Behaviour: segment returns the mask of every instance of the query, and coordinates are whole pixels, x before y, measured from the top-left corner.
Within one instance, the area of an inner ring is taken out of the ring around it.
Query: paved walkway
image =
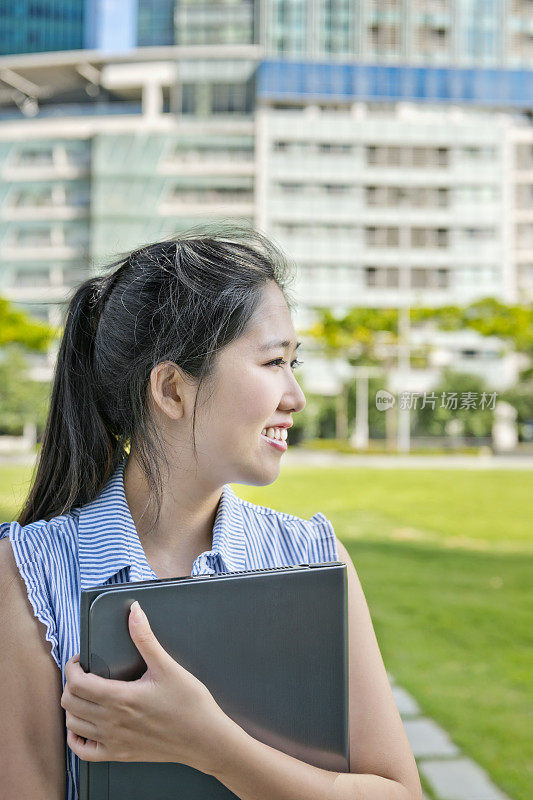
[[[290,446],[283,456],[282,463],[297,466],[349,466],[373,468],[452,469],[491,469],[533,470],[533,455],[526,454],[514,455],[495,455],[491,454],[477,455],[399,455],[392,453],[388,455],[368,454],[346,454],[308,450]],[[16,464],[32,466],[36,459],[35,454],[8,454],[0,453],[0,466]]]
[[[446,732],[428,717],[423,716],[414,698],[401,687],[396,684],[392,675],[388,673],[394,696],[423,782],[424,792],[424,800],[511,800],[493,784],[484,770],[472,760],[463,754],[451,740]]]

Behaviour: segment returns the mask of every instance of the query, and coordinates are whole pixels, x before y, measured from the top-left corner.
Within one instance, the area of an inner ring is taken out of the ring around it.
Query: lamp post
[[[409,265],[404,265],[399,270],[401,282],[401,289],[405,299],[404,303],[399,306],[398,315],[398,332],[399,336],[398,353],[398,370],[400,382],[400,387],[399,397],[401,397],[401,383],[405,380],[404,390],[408,390],[410,367],[410,299],[411,284],[410,275],[411,269]],[[408,403],[402,409],[400,400],[397,408],[398,418],[397,447],[398,452],[409,453],[410,449],[410,411]]]
[[[350,438],[350,444],[355,448],[364,450],[368,449],[369,439],[368,413],[368,380],[370,376],[383,373],[382,368],[370,366],[356,366],[352,368],[356,381],[356,414],[354,430]]]

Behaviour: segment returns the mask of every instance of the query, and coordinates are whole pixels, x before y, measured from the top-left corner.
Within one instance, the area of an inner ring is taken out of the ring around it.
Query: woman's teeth
[[[267,438],[280,439],[286,441],[288,436],[286,428],[276,428],[270,427],[262,429],[262,435],[269,437]]]

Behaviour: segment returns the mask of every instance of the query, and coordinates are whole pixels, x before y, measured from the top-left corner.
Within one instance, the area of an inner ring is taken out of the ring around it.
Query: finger
[[[73,664],[78,663],[79,663],[79,654],[77,654],[73,656],[66,662],[65,667],[65,679],[68,680],[69,678],[72,667]]]
[[[158,669],[168,665],[170,661],[176,663],[158,641],[152,631],[145,613],[136,600],[131,606],[128,620],[130,635],[134,643],[149,669],[157,673]]]
[[[86,761],[93,761],[93,762],[109,760],[106,755],[105,748],[96,741],[90,739],[86,739],[67,729],[67,743],[70,749],[80,758]]]
[[[72,694],[68,686],[66,686],[61,697],[61,707],[66,711],[78,717],[94,722],[101,718],[103,710],[102,706],[96,703],[83,699]]]
[[[77,717],[69,712],[65,716],[66,728],[81,737],[87,738],[96,741],[98,733],[97,728],[92,722]]]
[[[123,696],[125,682],[121,681],[104,678],[93,674],[84,672],[79,663],[71,662],[69,672],[68,689],[74,695],[87,701],[102,705],[106,705],[114,700]]]

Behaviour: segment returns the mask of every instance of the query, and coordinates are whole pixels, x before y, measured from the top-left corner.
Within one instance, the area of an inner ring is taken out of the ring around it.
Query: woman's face
[[[265,485],[274,481],[279,473],[284,450],[270,443],[261,433],[266,427],[292,424],[294,414],[305,408],[306,400],[293,372],[294,362],[297,358],[296,335],[287,303],[278,285],[270,281],[263,291],[263,300],[245,334],[222,350],[219,357],[211,395],[204,406],[199,398],[196,421],[196,444],[200,474],[209,474],[210,482],[220,485],[231,482],[253,485]],[[275,345],[265,349],[267,344],[289,340],[290,346]]]

